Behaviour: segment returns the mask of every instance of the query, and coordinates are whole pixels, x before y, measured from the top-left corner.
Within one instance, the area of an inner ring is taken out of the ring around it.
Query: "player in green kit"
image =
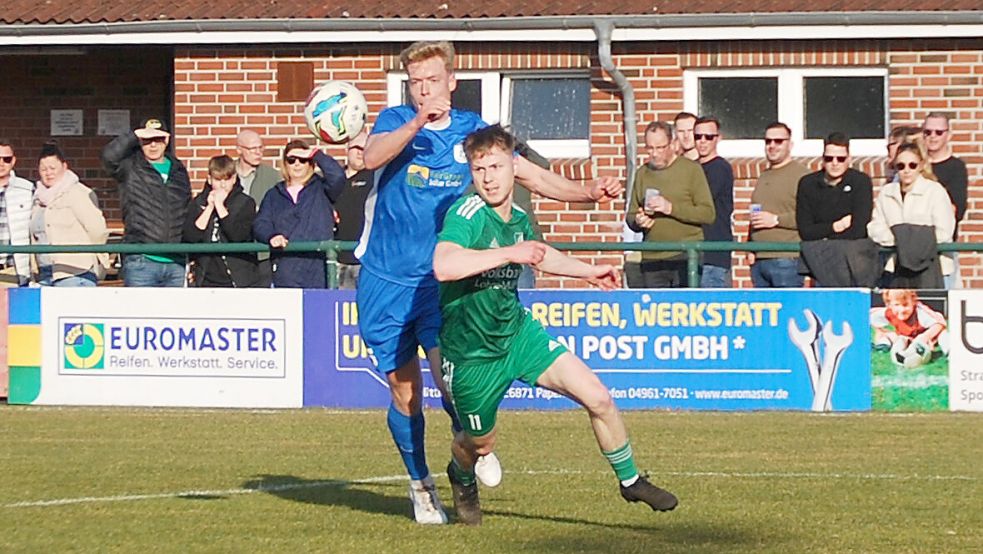
[[[494,450],[496,413],[511,383],[516,380],[560,393],[583,406],[588,412],[597,442],[621,483],[621,495],[629,502],[644,502],[654,510],[667,511],[677,507],[676,496],[651,484],[638,473],[625,425],[606,387],[580,359],[573,355],[534,321],[518,300],[516,289],[523,263],[548,273],[584,279],[605,291],[620,287],[620,275],[612,265],[591,266],[537,241],[526,214],[512,203],[515,165],[514,138],[499,127],[490,127],[471,133],[463,143],[478,194],[459,199],[447,212],[434,254],[434,273],[440,284],[440,301],[443,320],[439,341],[443,358],[442,377],[464,430],[454,438],[448,470],[459,520],[474,526],[482,522],[474,464],[478,457]]]

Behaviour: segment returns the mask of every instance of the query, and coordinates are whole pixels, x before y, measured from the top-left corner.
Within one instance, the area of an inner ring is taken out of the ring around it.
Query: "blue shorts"
[[[359,327],[363,340],[372,350],[377,362],[377,371],[388,373],[398,368],[417,355],[419,345],[427,352],[438,345],[437,339],[442,322],[439,301],[439,287],[433,286],[410,287],[382,279],[363,267],[360,273],[356,293],[359,316]]]

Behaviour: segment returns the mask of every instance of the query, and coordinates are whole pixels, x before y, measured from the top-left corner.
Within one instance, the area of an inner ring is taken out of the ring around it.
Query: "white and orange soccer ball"
[[[346,81],[332,80],[315,87],[306,100],[304,110],[305,121],[309,129],[318,139],[332,143],[345,143],[359,134],[365,125],[368,107],[363,94],[352,84]]]

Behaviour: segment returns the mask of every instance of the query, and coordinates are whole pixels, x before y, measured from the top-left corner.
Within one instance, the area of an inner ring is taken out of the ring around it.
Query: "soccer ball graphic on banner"
[[[909,369],[914,369],[931,361],[932,355],[931,349],[920,343],[913,341],[908,337],[900,336],[894,340],[890,352],[891,358],[895,365]]]
[[[362,93],[350,82],[333,80],[315,87],[307,98],[304,109],[304,117],[308,128],[318,139],[337,144],[347,142],[359,134],[365,125],[367,113],[367,103]]]

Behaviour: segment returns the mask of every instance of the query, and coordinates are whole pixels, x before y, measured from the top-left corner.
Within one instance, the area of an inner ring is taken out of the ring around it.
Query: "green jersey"
[[[461,280],[440,284],[440,302],[443,321],[439,339],[443,355],[459,367],[491,361],[502,357],[508,352],[514,336],[523,327],[524,309],[517,297],[517,281],[522,269],[520,264],[510,263]],[[476,194],[463,197],[453,204],[445,216],[444,225],[438,236],[438,242],[451,242],[468,249],[479,250],[510,246],[528,239],[534,239],[535,235],[526,213],[513,204],[510,221],[506,222]]]

